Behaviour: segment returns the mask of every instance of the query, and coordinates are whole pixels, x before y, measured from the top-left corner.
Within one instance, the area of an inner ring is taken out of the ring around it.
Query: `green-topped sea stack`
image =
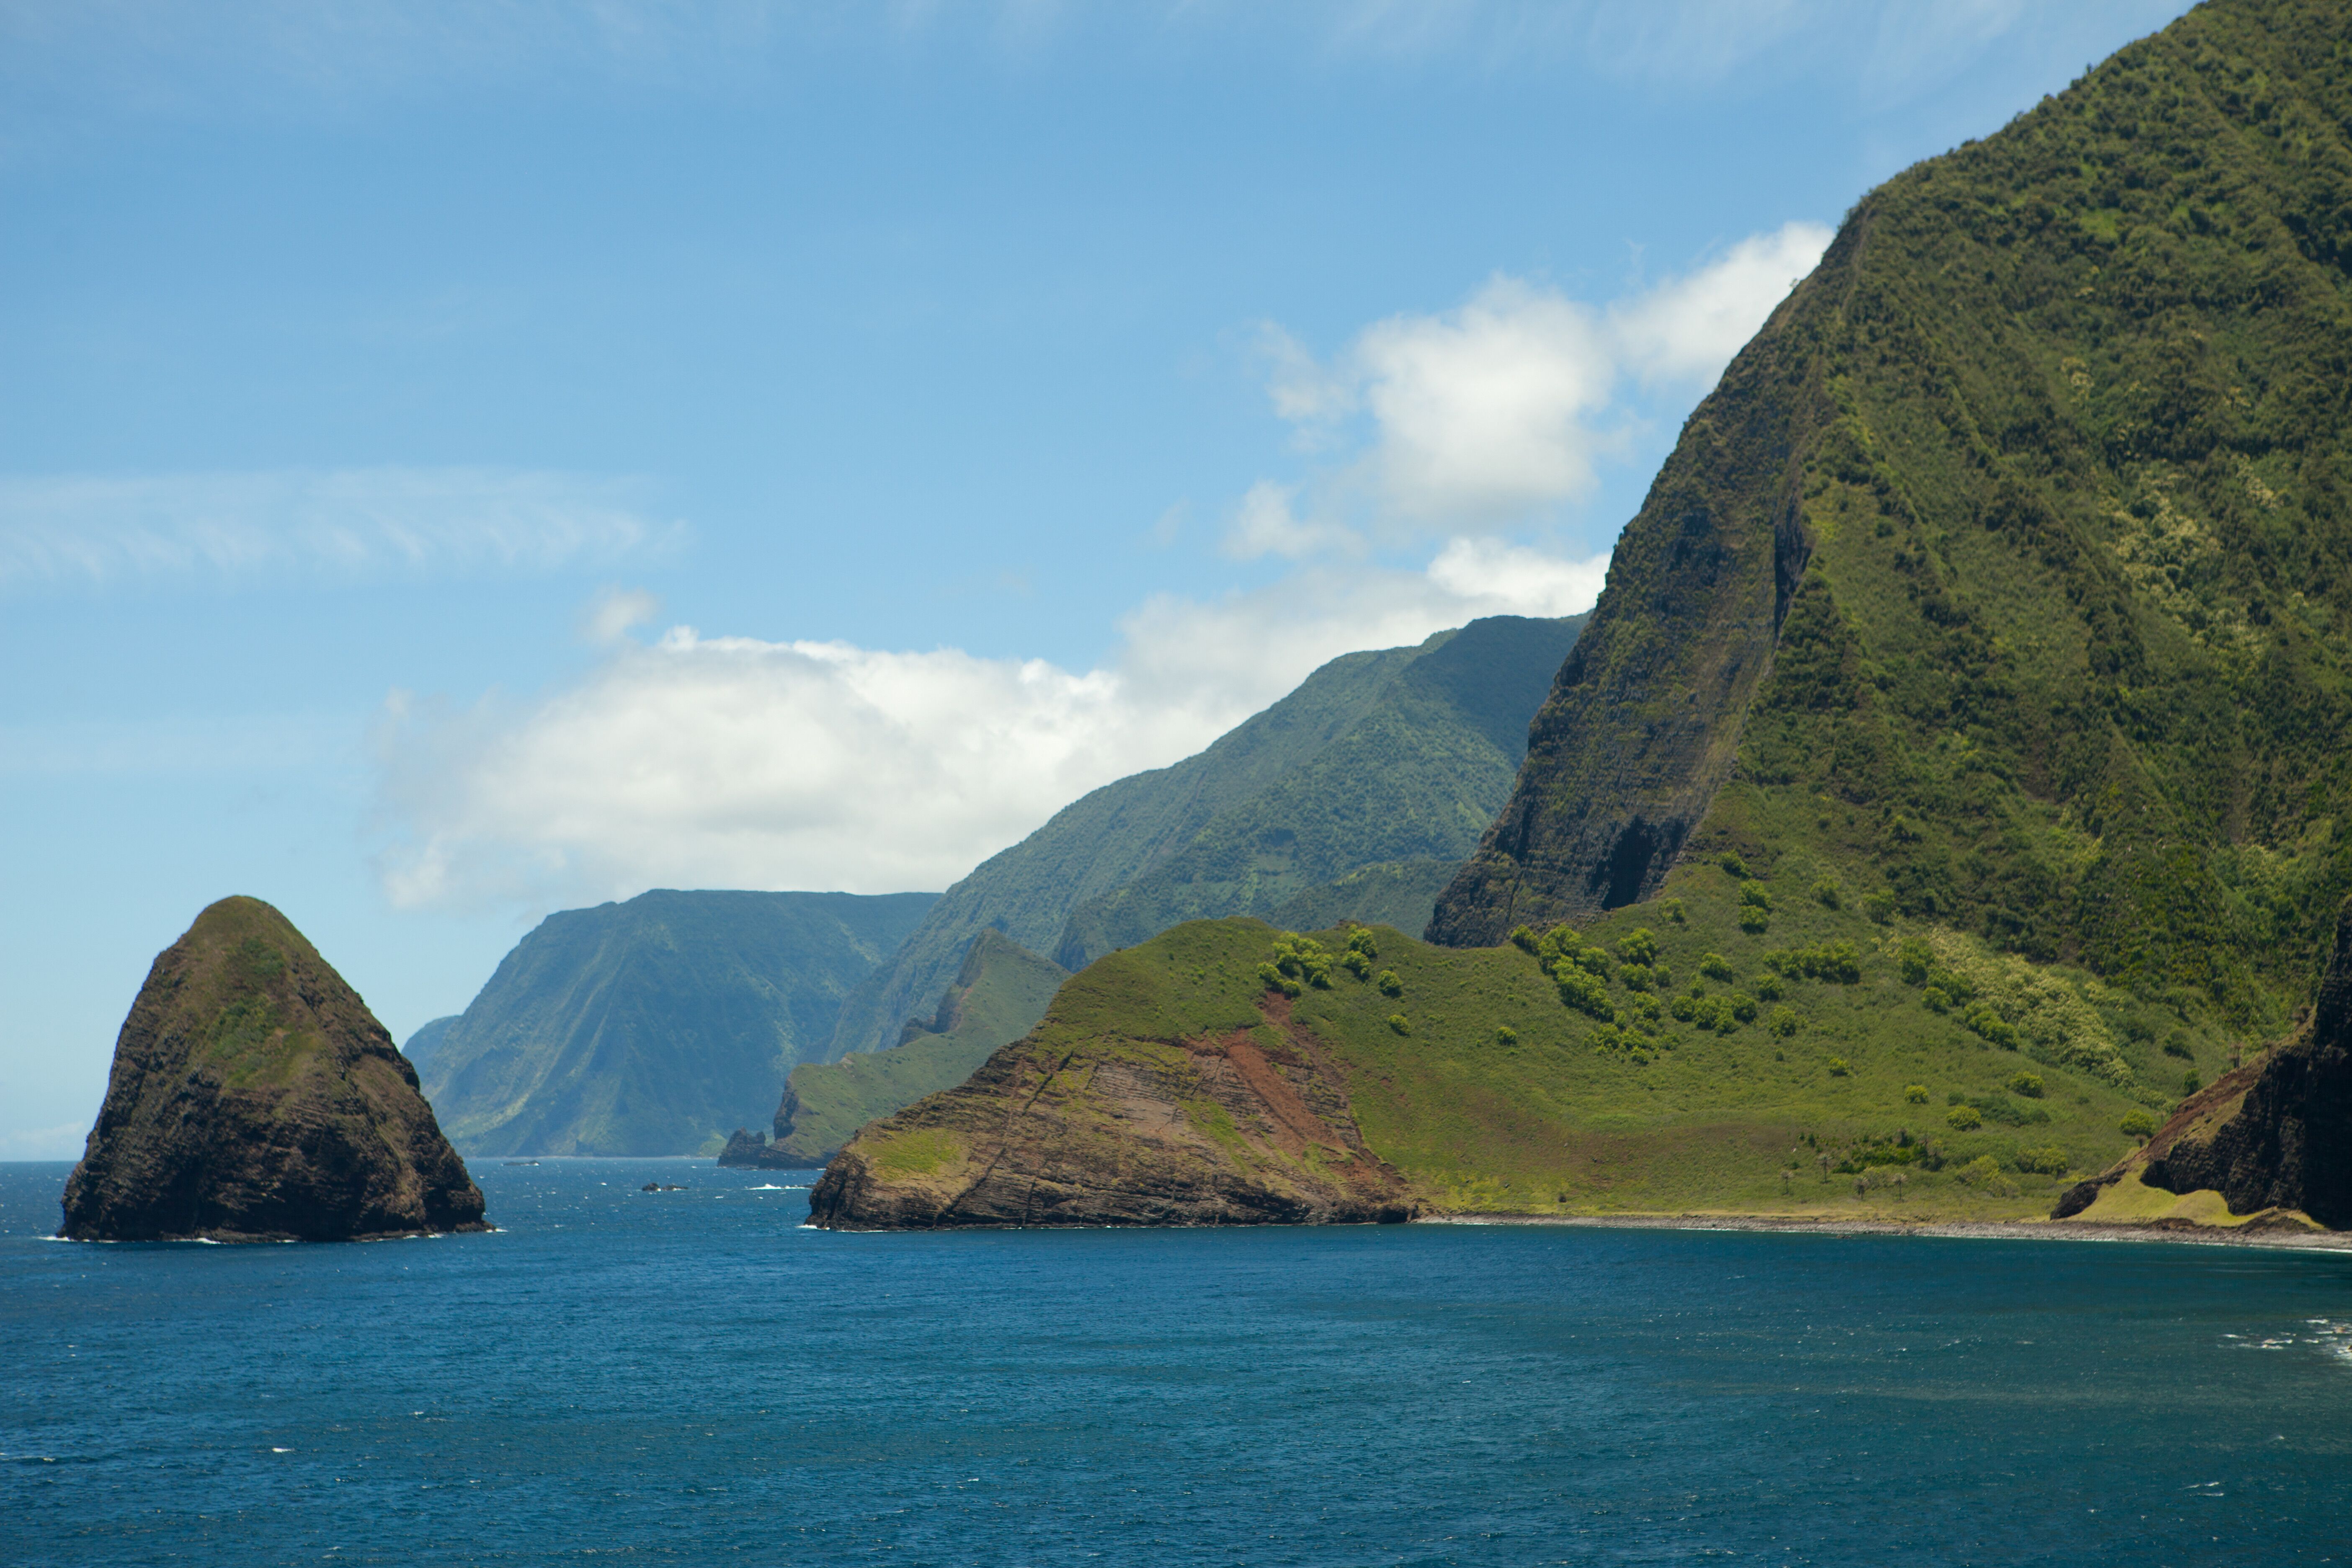
[[[156,959],[120,1034],[104,1106],[64,1194],[63,1237],[82,1240],[338,1240],[484,1229],[484,1200],[420,1092],[415,1071],[364,1003],[279,910],[256,898],[231,897],[208,907],[179,941]]]

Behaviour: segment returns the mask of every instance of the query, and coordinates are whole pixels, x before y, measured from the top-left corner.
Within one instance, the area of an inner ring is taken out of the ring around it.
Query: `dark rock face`
[[[484,1228],[484,1201],[420,1093],[415,1070],[358,995],[277,910],[256,899],[233,897],[213,905],[155,963],[120,1034],[105,1103],[64,1194],[64,1236],[76,1239],[335,1240]]]
[[[771,1145],[765,1133],[737,1128],[715,1162],[720,1168],[763,1169],[803,1168],[783,1152],[781,1147]]]
[[[2339,912],[2333,957],[2321,983],[2311,1025],[2304,1035],[2261,1062],[2217,1083],[2182,1110],[2150,1142],[2143,1181],[2178,1194],[2210,1188],[2221,1193],[2235,1215],[2273,1207],[2299,1209],[2329,1228],[2352,1228],[2352,900]],[[2244,1078],[2240,1109],[2204,1137],[2196,1113],[2200,1104],[2235,1090]]]
[[[1513,793],[1475,851],[1438,900],[1425,940],[1450,946],[1496,946],[1520,922],[1540,927],[1649,898],[1731,773],[1748,703],[1771,667],[1775,642],[1811,555],[1792,454],[1820,422],[1821,400],[1801,363],[1767,327],[1694,416],[1678,447],[1616,547],[1604,593],[1531,725],[1528,754]]]
[[[1399,1173],[1365,1146],[1339,1070],[1306,1029],[1290,1026],[1286,1003],[1277,994],[1267,1000],[1266,1028],[1165,1043],[1100,1038],[1070,1049],[1033,1037],[1000,1050],[965,1083],[865,1129],[830,1164],[811,1196],[812,1221],[829,1229],[911,1229],[980,1226],[1196,1226],[1403,1222],[1419,1212]]]

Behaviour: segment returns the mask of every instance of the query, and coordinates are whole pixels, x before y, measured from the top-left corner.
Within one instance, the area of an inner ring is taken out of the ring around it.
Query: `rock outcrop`
[[[1002,1226],[1182,1226],[1402,1221],[1417,1212],[1402,1176],[1367,1148],[1350,1105],[1343,1071],[1307,1028],[1293,1026],[1286,997],[1266,993],[1254,1017],[1222,1027],[1149,1038],[1087,1027],[1089,1005],[1133,1007],[1150,978],[1123,953],[1101,961],[1069,984],[1036,1032],[992,1055],[965,1083],[866,1127],[835,1158],[812,1194],[812,1220],[830,1229],[905,1229]]]
[[[2153,1138],[2144,1154],[2146,1184],[2181,1194],[2208,1189],[2220,1193],[2236,1215],[2273,1208],[2301,1211],[2333,1230],[2352,1227],[2352,900],[2339,911],[2332,958],[2321,982],[2310,1023],[2297,1038],[2224,1079],[2188,1104]]]
[[[794,1160],[778,1145],[771,1145],[765,1133],[738,1127],[714,1162],[718,1167],[745,1169],[806,1169],[812,1162]]]
[[[63,1236],[76,1239],[335,1240],[484,1229],[484,1201],[420,1092],[415,1071],[363,1002],[279,911],[261,900],[238,896],[214,904],[154,963],[121,1030],[100,1115],[64,1194]]]
[[[2352,1228],[2352,899],[2338,910],[2332,956],[2321,979],[2309,1023],[2294,1038],[2184,1100],[2142,1148],[2111,1169],[2066,1191],[2053,1213],[2060,1220],[2086,1215],[2107,1191],[2135,1181],[2148,1188],[2182,1195],[2203,1192],[2218,1194],[2232,1215],[2299,1213],[2331,1229]]]

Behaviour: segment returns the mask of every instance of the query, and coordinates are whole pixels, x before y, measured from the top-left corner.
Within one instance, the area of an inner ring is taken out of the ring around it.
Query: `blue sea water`
[[[11,1564],[717,1563],[959,1564],[2125,1563],[2307,1563],[2352,1556],[2352,1256],[2185,1247],[1489,1226],[857,1236],[803,1229],[809,1174],[740,1173],[683,1162],[476,1163],[499,1234],[350,1246],[73,1245],[47,1240],[67,1165],[0,1165],[0,1560]]]

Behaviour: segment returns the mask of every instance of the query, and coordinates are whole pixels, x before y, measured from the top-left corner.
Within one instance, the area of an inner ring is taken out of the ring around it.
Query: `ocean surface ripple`
[[[499,1234],[348,1246],[79,1245],[50,1241],[67,1164],[0,1164],[0,1314],[12,1366],[0,1389],[0,1560],[12,1564],[719,1563],[1360,1564],[2304,1563],[2352,1555],[2352,1256],[2167,1246],[1516,1227],[838,1236],[803,1228],[810,1174],[719,1171],[701,1162],[475,1163]]]

